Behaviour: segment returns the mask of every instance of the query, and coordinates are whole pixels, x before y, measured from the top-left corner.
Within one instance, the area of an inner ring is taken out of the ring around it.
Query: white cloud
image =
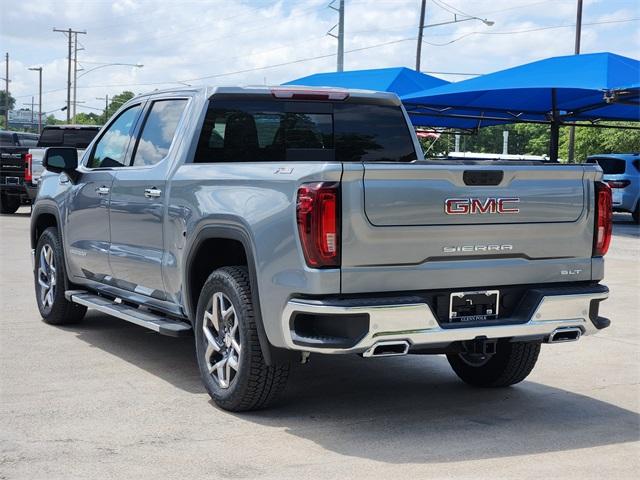
[[[140,85],[183,80],[221,85],[277,83],[320,71],[335,69],[335,56],[199,81],[190,79],[261,68],[312,57],[335,54],[336,41],[325,34],[337,21],[337,13],[327,7],[328,0],[174,1],[132,0],[34,0],[19,2],[0,0],[2,44],[11,54],[11,92],[22,102],[30,101],[30,96],[37,92],[37,73],[26,70],[28,66],[43,65],[45,111],[63,107],[66,97],[66,41],[62,34],[52,32],[52,27],[86,29],[88,33],[78,38],[85,49],[78,53],[86,72],[101,62],[142,63],[143,69],[118,66],[97,69],[84,75],[78,82],[78,100],[85,102],[77,110],[89,112],[104,106],[96,97],[112,96],[126,89],[139,92],[160,88],[164,85]],[[570,54],[573,50],[573,27],[506,35],[489,35],[485,33],[518,31],[556,25],[572,25],[575,21],[575,0],[447,0],[447,4],[474,15],[495,21],[493,28],[474,21],[425,29],[426,42],[442,44],[474,32],[478,32],[445,46],[423,45],[423,70],[434,71],[484,73],[552,55]],[[404,65],[413,67],[415,60],[415,40],[420,0],[346,0],[346,51],[408,38],[412,40],[345,54],[345,68],[350,69]],[[588,0],[584,8],[583,52],[608,51],[635,57],[640,49],[639,22],[592,25],[588,23],[640,17],[640,5],[635,0]],[[451,20],[451,14],[429,0],[426,23],[436,23]],[[450,81],[464,77],[446,76]]]

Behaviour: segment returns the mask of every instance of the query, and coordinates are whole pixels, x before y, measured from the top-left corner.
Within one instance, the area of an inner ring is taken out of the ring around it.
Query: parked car
[[[37,143],[34,147],[29,149],[29,159],[31,171],[31,179],[27,182],[27,190],[31,199],[35,198],[40,178],[44,170],[42,166],[42,159],[46,148],[51,147],[72,147],[78,149],[78,155],[81,156],[86,148],[97,134],[101,126],[93,125],[50,125],[44,127],[41,135]]]
[[[45,153],[43,175],[31,220],[36,300],[44,322],[56,325],[81,321],[88,307],[167,335],[194,335],[196,356],[204,386],[219,407],[235,411],[265,407],[284,389],[291,361],[305,362],[309,355],[359,354],[368,359],[409,354],[445,354],[455,373],[464,381],[478,387],[505,387],[523,381],[534,367],[542,345],[573,341],[609,326],[609,320],[599,315],[599,303],[608,297],[608,288],[600,283],[611,234],[611,192],[598,165],[474,160],[426,161],[398,97],[388,93],[308,88],[185,88],[141,95],[127,102],[94,139],[79,162],[77,149],[51,147]]]
[[[39,135],[25,132],[0,131],[0,212],[4,214],[11,214],[16,212],[22,203],[28,203],[29,199],[26,188],[26,183],[29,179],[30,170],[28,156],[28,150],[30,146],[36,146]]]
[[[603,179],[612,189],[613,211],[627,212],[631,213],[635,222],[640,224],[640,153],[633,153],[629,154],[609,154],[595,155],[588,157],[587,163],[597,163],[602,169],[604,174]]]

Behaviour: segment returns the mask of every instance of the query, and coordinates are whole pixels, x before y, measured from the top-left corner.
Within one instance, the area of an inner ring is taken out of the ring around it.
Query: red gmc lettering
[[[514,197],[510,198],[501,198],[497,200],[497,212],[501,214],[515,214],[520,212],[518,207],[509,206],[508,203],[519,203],[521,199]]]
[[[449,215],[465,215],[469,214],[473,215],[480,214],[515,214],[520,212],[519,207],[512,205],[519,203],[520,199],[516,197],[500,198],[495,198],[491,197],[483,200],[478,198],[451,198],[445,200],[444,209],[445,213]]]

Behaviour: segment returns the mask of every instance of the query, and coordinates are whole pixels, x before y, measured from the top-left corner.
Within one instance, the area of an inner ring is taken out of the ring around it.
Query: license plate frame
[[[473,291],[463,291],[450,293],[449,300],[449,322],[479,322],[491,320],[498,318],[499,312],[500,290],[475,290]],[[471,314],[470,310],[475,310]]]

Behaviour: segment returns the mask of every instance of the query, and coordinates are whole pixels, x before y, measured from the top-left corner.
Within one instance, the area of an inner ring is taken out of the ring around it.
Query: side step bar
[[[106,298],[83,291],[79,290],[70,290],[65,292],[65,297],[69,300],[73,302],[135,324],[157,332],[163,335],[177,337],[190,335],[192,331],[192,326],[188,323],[164,317],[138,308],[115,302]]]

